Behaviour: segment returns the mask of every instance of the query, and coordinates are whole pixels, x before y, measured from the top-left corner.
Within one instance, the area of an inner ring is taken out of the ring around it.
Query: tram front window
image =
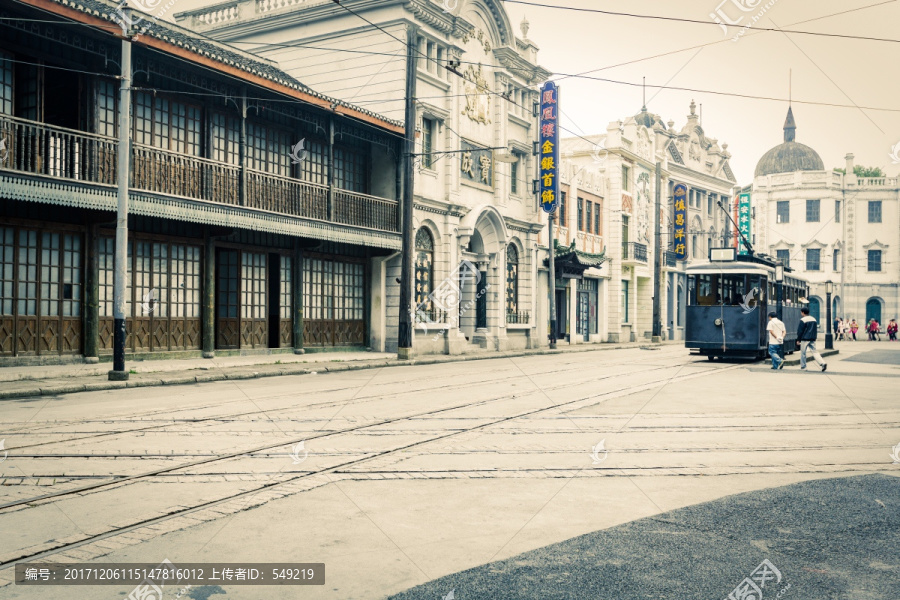
[[[689,288],[691,292],[691,305],[698,306],[744,306],[752,308],[765,301],[766,293],[766,280],[758,275],[750,275],[737,274],[733,275],[699,275],[690,277]]]

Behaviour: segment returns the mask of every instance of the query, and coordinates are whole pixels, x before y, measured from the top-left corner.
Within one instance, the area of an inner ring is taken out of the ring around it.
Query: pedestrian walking
[[[837,341],[844,341],[844,322],[843,318],[838,318],[836,322],[835,332]]]
[[[786,333],[786,329],[783,322],[777,318],[777,313],[773,311],[768,314],[769,320],[767,327],[769,345],[768,349],[772,362],[772,370],[782,369],[784,365],[783,343]]]
[[[889,341],[897,341],[898,324],[895,318],[892,318],[889,322],[886,329],[887,333],[889,337]]]
[[[800,369],[805,371],[807,363],[807,352],[811,353],[813,358],[823,372],[827,369],[827,364],[822,357],[817,351],[815,346],[818,334],[817,328],[818,326],[816,319],[810,315],[810,311],[807,305],[801,308],[802,317],[798,326],[797,336],[797,340],[800,346]]]
[[[857,341],[857,334],[859,327],[859,326],[855,319],[852,319],[852,320],[849,327],[853,341]]]

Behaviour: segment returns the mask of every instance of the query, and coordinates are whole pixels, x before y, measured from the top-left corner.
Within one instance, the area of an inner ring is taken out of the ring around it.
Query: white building
[[[538,235],[546,218],[539,211],[530,185],[535,176],[532,141],[538,139],[531,106],[537,98],[536,87],[550,75],[536,63],[538,47],[527,38],[528,24],[523,22],[517,35],[500,0],[461,0],[452,3],[433,0],[344,0],[339,5],[329,0],[298,1],[241,0],[175,15],[188,26],[276,61],[285,71],[316,90],[360,104],[380,114],[403,122],[406,87],[408,33],[414,30],[416,46],[417,171],[415,176],[416,302],[428,315],[417,329],[413,347],[416,353],[440,352],[456,354],[476,349],[526,348],[535,345],[537,297],[534,292],[538,266]],[[373,338],[373,348],[391,351],[397,348],[400,259],[396,254],[375,264],[372,295],[387,300],[373,318],[381,320],[381,333]],[[428,297],[433,290],[459,281],[459,265],[464,260],[478,266],[480,283],[464,286],[460,304],[447,311]]]
[[[586,341],[622,342],[650,339],[652,328],[655,228],[653,217],[656,198],[656,164],[660,164],[660,203],[662,263],[661,314],[663,337],[683,340],[686,281],[683,268],[693,260],[707,261],[709,248],[733,244],[727,215],[717,206],[720,199],[726,209],[730,207],[735,185],[726,145],[706,136],[692,102],[685,126],[676,130],[674,120],[667,123],[645,109],[624,121],[611,122],[605,134],[564,139],[562,143],[564,208],[555,235],[563,247],[575,243],[576,250],[591,254],[605,251],[603,267],[584,271],[584,281],[557,281],[557,303],[568,322],[578,326],[569,330],[569,340],[579,344]],[[680,183],[687,185],[687,261],[675,261],[673,186]],[[598,324],[584,320],[585,294],[590,309],[593,289],[598,289]],[[570,335],[587,331],[590,335]]]
[[[796,124],[790,108],[784,128],[784,142],[766,153],[757,164],[752,194],[757,208],[757,234],[760,248],[782,260],[811,282],[810,306],[812,315],[824,320],[826,316],[825,281],[833,281],[832,316],[856,319],[861,324],[873,317],[883,324],[900,313],[898,290],[900,279],[900,178],[859,178],[853,174],[853,154],[846,156],[846,174],[827,169],[815,150],[796,141]]]

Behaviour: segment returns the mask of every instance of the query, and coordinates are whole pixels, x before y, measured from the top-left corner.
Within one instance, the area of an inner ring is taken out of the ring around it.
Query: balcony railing
[[[0,168],[32,174],[65,178],[100,184],[116,184],[116,139],[43,124],[3,115],[0,119],[0,137],[6,150],[0,150]]]
[[[677,267],[677,253],[670,251],[666,251],[665,255],[667,267],[673,267],[671,268]]]
[[[647,246],[643,244],[631,242],[627,242],[622,244],[622,261],[629,261],[647,263],[648,259],[647,254]]]
[[[0,150],[0,169],[77,180],[87,183],[116,185],[117,142],[114,138],[57,127],[2,115],[0,119],[0,137],[6,150]],[[334,205],[330,219],[328,212],[328,187],[292,178],[247,169],[246,207],[261,210],[382,231],[399,232],[398,201],[339,189],[334,189]],[[133,143],[133,167],[131,188],[137,190],[239,206],[241,171],[238,166]]]
[[[508,311],[507,314],[507,324],[528,324],[530,321],[530,311]]]

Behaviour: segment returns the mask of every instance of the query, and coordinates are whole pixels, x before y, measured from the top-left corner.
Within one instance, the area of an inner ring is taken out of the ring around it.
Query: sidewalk
[[[189,384],[226,380],[240,380],[288,375],[300,375],[374,368],[432,364],[567,352],[599,351],[684,344],[679,341],[667,341],[660,344],[642,343],[561,345],[557,350],[541,349],[506,352],[484,351],[455,356],[439,355],[427,355],[406,361],[400,360],[392,353],[364,352],[330,352],[299,355],[287,354],[216,357],[212,359],[175,359],[132,361],[125,362],[131,374],[128,381],[108,381],[107,374],[111,367],[111,363],[28,366],[0,368],[0,400],[36,396],[54,396],[71,393],[137,387]]]

